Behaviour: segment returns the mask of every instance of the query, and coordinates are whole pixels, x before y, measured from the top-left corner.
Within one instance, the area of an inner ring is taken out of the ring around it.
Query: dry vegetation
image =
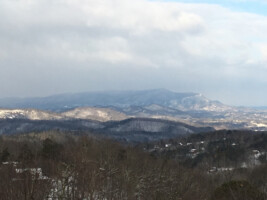
[[[265,164],[245,171],[241,170],[216,174],[210,174],[198,168],[192,168],[183,166],[178,162],[172,159],[152,155],[136,147],[123,145],[109,140],[101,140],[84,136],[76,136],[53,132],[48,133],[7,136],[0,137],[0,156],[1,160],[0,169],[0,197],[4,200],[35,200],[52,199],[83,200],[87,199],[94,200],[185,200],[212,200],[223,199],[232,200],[266,200],[266,180],[267,168]],[[36,172],[36,169],[42,169],[42,174]],[[19,163],[11,163],[15,161]]]

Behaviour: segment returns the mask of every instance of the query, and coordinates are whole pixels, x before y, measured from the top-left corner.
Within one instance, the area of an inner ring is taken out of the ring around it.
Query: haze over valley
[[[100,121],[100,122],[115,121],[119,121],[131,118],[145,118],[162,119],[172,121],[179,122],[198,127],[212,127],[217,130],[224,129],[245,129],[259,131],[267,130],[267,126],[266,122],[267,116],[267,111],[244,107],[229,106],[217,101],[207,99],[204,95],[196,93],[180,93],[174,92],[164,89],[153,89],[155,90],[133,91],[94,92],[56,95],[42,98],[13,98],[12,100],[0,99],[0,106],[6,109],[0,109],[0,119],[17,119],[40,120],[71,120],[76,119]]]

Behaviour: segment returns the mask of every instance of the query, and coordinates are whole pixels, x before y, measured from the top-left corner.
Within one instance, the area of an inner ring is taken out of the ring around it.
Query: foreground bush
[[[245,181],[232,181],[225,183],[216,189],[211,199],[214,200],[264,200],[264,194],[260,192],[257,188],[253,187],[249,182]]]

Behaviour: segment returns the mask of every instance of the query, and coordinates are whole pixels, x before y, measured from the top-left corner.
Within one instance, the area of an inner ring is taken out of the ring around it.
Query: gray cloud
[[[42,96],[56,93],[116,89],[142,89],[163,87],[179,91],[188,91],[201,92],[211,98],[218,99],[230,104],[264,104],[266,97],[262,91],[267,85],[265,80],[267,59],[267,18],[256,14],[234,12],[220,6],[204,4],[192,4],[153,2],[142,0],[133,1],[129,0],[92,0],[86,1],[76,0],[1,0],[0,8],[0,96]],[[240,95],[245,97],[249,93],[254,95],[247,98],[239,99]]]

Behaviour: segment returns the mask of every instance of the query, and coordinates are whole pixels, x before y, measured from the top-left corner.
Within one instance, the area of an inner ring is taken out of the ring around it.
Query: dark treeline
[[[243,168],[248,167],[252,167],[256,165],[267,163],[267,132],[259,132],[236,130],[231,131],[227,130],[222,130],[213,132],[205,133],[193,134],[186,136],[168,140],[161,140],[143,145],[144,148],[159,157],[165,157],[179,161],[179,163],[183,164],[187,167],[195,167],[208,170],[212,167],[231,167],[238,168],[243,166]],[[168,144],[169,148],[165,148],[166,144]],[[159,148],[155,148],[156,145]]]
[[[80,200],[158,200],[232,200],[266,200],[266,180],[267,168],[265,164],[248,169],[211,174],[201,168],[185,166],[174,159],[145,152],[141,148],[130,146],[126,146],[110,140],[98,139],[85,136],[77,136],[53,132],[46,132],[46,133],[5,136],[0,136],[0,199],[7,200],[41,200],[45,199],[58,200]]]

